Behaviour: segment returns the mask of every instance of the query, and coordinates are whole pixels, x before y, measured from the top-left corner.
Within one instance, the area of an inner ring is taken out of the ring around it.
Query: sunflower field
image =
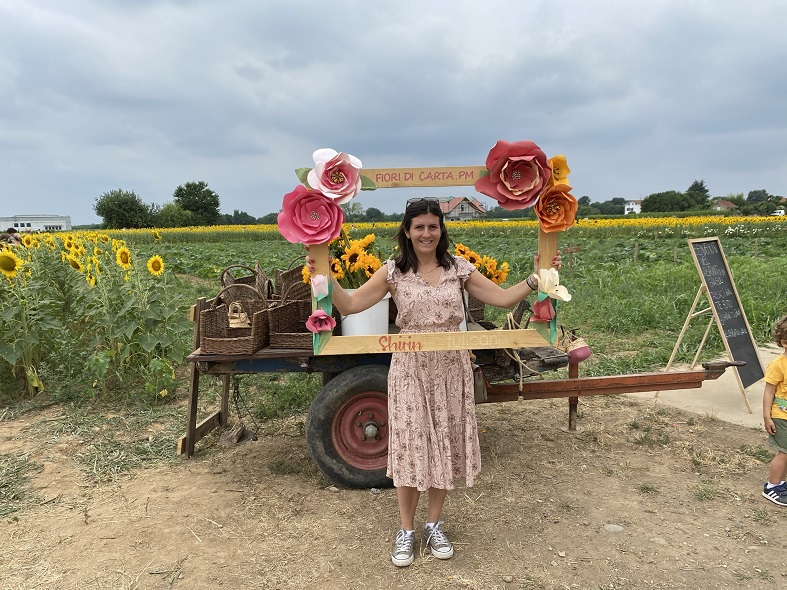
[[[25,235],[23,246],[0,248],[0,393],[17,398],[43,391],[54,397],[75,398],[137,395],[158,403],[187,389],[183,359],[190,351],[192,337],[188,309],[197,296],[213,297],[220,291],[219,278],[223,269],[234,264],[252,265],[256,259],[268,275],[302,262],[303,248],[285,241],[273,225],[261,225]],[[774,320],[787,312],[783,295],[787,269],[781,260],[787,248],[787,222],[777,217],[704,217],[660,218],[631,216],[619,219],[583,219],[558,237],[564,264],[561,279],[574,298],[559,309],[559,321],[587,338],[595,355],[581,367],[583,374],[610,375],[664,368],[701,283],[686,240],[718,235],[756,341],[768,344]],[[454,252],[477,261],[479,270],[505,286],[519,281],[532,272],[538,229],[534,220],[447,223]],[[373,233],[375,246],[381,253],[393,253],[397,223],[360,223],[344,225],[349,241],[366,240]],[[675,362],[691,362],[708,322],[696,321],[683,340]],[[715,330],[704,347],[707,357],[725,350]],[[487,319],[502,324],[507,310],[487,308]]]
[[[79,395],[105,395],[117,390],[139,388],[153,398],[166,396],[174,389],[176,368],[189,351],[188,340],[190,325],[186,318],[187,303],[179,293],[179,281],[157,253],[139,260],[125,242],[97,232],[25,235],[22,246],[0,248],[0,316],[2,323],[0,334],[0,375],[4,384],[33,393],[49,389],[62,393],[64,386],[83,388]]]

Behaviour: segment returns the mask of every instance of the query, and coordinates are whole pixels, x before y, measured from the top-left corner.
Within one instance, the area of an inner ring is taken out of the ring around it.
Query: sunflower
[[[457,243],[455,247],[455,254],[462,257],[466,258],[469,253],[470,253],[470,249],[466,246],[460,243]]]
[[[382,262],[375,256],[370,254],[365,254],[358,263],[358,268],[363,270],[367,278],[371,278],[372,275],[382,266]]]
[[[362,239],[353,243],[357,243],[360,247],[364,249],[368,248],[370,244],[372,244],[375,240],[375,234],[369,234]]]
[[[339,280],[343,279],[345,276],[344,270],[339,259],[332,259],[330,263],[331,272],[333,277]]]
[[[465,258],[478,269],[481,265],[481,258],[479,254],[473,251],[469,251]]]
[[[302,282],[308,284],[310,281],[311,275],[309,271],[308,265],[304,265],[301,270],[302,278]]]
[[[164,262],[160,255],[153,255],[147,262],[147,268],[151,275],[156,276],[160,276],[164,271]]]
[[[27,248],[38,247],[38,242],[33,236],[29,234],[22,235],[22,244]]]
[[[0,249],[0,272],[9,280],[16,276],[17,272],[24,262],[17,256],[10,247],[4,249]]]
[[[153,239],[157,241],[161,240],[161,236],[158,231],[153,231],[152,234]]]
[[[349,247],[341,257],[349,271],[352,272],[359,269],[358,264],[365,252],[358,242],[355,242]]]
[[[74,269],[80,272],[84,271],[84,267],[80,260],[74,255],[68,255],[67,260],[70,266]]]
[[[132,267],[131,254],[129,250],[124,246],[122,246],[117,249],[116,256],[116,262],[122,269],[127,270]]]
[[[490,277],[492,281],[498,284],[505,282],[509,272],[509,266],[507,262],[503,262],[500,267],[496,270],[492,276]]]

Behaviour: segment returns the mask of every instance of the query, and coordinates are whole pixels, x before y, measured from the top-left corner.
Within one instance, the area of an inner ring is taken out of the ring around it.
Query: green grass
[[[38,497],[30,488],[29,483],[31,474],[41,470],[42,466],[29,460],[27,456],[21,455],[0,454],[0,517],[4,517],[22,509],[37,501]]]
[[[717,487],[711,484],[703,484],[696,489],[694,494],[696,499],[700,501],[711,501],[715,499],[721,495],[722,491]]]

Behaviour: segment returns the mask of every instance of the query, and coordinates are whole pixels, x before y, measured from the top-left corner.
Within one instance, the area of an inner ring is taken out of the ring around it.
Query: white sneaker
[[[441,529],[443,522],[441,521],[432,526],[424,525],[424,535],[426,540],[426,544],[430,549],[433,556],[439,559],[449,559],[454,555],[454,550],[452,545],[445,534]]]
[[[391,555],[392,563],[398,567],[405,567],[411,565],[414,559],[414,544],[415,538],[414,533],[407,533],[404,529],[400,529],[397,534],[394,547]]]

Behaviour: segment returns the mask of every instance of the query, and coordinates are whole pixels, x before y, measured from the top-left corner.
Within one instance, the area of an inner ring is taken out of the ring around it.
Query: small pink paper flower
[[[552,179],[552,171],[545,153],[532,141],[509,142],[500,139],[487,155],[486,164],[489,174],[480,178],[475,184],[476,190],[497,200],[500,206],[508,210],[524,209],[532,206]]]
[[[317,189],[340,204],[344,204],[357,195],[361,189],[362,183],[360,176],[362,165],[361,161],[354,156],[328,148],[324,148],[315,151],[313,155],[315,166],[307,175],[307,182],[312,188]]]
[[[317,300],[321,299],[328,295],[329,289],[328,284],[329,286],[328,278],[324,275],[314,275],[311,279],[312,292]]]
[[[311,314],[306,323],[306,326],[308,330],[314,333],[318,333],[324,331],[331,331],[336,325],[336,320],[329,315],[323,310],[319,309]]]
[[[282,236],[290,242],[308,245],[327,243],[339,237],[344,219],[344,215],[342,210],[335,200],[328,198],[319,191],[298,185],[292,192],[285,195],[283,201],[282,210],[277,217],[278,229]]]
[[[550,322],[555,316],[555,310],[551,302],[551,299],[547,297],[542,301],[537,301],[532,304],[532,315],[530,319],[531,321],[544,322]]]

